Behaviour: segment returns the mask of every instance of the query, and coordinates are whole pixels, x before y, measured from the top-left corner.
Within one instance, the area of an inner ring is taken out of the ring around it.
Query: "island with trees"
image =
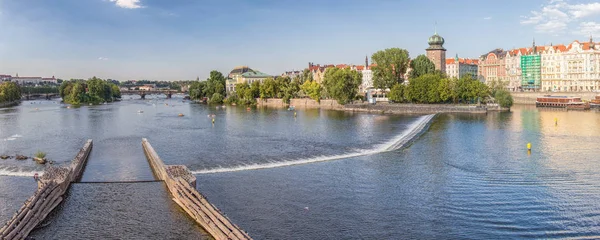
[[[76,80],[64,81],[59,88],[59,93],[64,102],[73,105],[77,105],[85,103],[94,104],[99,104],[105,102],[111,102],[120,98],[121,96],[119,87],[111,81],[108,81],[94,77],[86,81],[82,80]]]
[[[1,83],[0,84],[0,107],[8,106],[16,103],[20,101],[21,99],[21,90],[18,84],[17,84],[13,82],[3,82]]]

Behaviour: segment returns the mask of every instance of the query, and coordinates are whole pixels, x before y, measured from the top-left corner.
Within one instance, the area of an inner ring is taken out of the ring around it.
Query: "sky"
[[[476,58],[496,48],[530,47],[534,38],[537,45],[568,44],[574,40],[589,41],[590,33],[600,40],[600,1],[578,0],[506,0],[500,1],[448,0],[301,0],[67,0],[0,0],[0,74],[52,77],[67,79],[96,77],[123,80],[143,79],[162,80],[206,79],[212,69],[226,74],[236,66],[244,65],[275,76],[289,70],[302,70],[311,62],[318,64],[364,64],[365,56],[370,56],[376,51],[394,47],[407,49],[412,58],[425,53],[428,38],[436,32],[444,38],[448,57]]]

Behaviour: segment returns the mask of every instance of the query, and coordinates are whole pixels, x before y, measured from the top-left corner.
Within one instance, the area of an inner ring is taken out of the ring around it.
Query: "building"
[[[544,47],[544,49],[541,53],[541,91],[600,91],[600,43],[596,42],[590,37],[590,40],[586,42],[575,41],[567,46],[561,45]]]
[[[252,69],[247,66],[240,66],[234,68],[229,74],[226,80],[226,88],[227,92],[235,92],[235,84],[246,83],[251,84],[254,82],[263,82],[267,78],[274,76]]]
[[[498,48],[480,57],[479,67],[479,78],[489,84],[494,81],[503,82],[510,91],[558,91],[562,92],[581,91],[600,91],[600,43],[594,42],[590,36],[590,40],[585,42],[575,41],[568,45],[536,46],[534,42],[531,48],[519,48],[507,51]]]
[[[154,84],[144,84],[146,85],[139,86],[138,89],[142,91],[152,91],[156,89],[156,85]]]
[[[429,59],[434,63],[435,69],[442,72],[446,72],[446,49],[442,46],[445,42],[444,38],[438,35],[436,30],[435,34],[428,39],[429,48],[426,49],[427,54],[426,54]]]
[[[495,49],[486,54],[482,55],[479,60],[478,72],[478,79],[488,84],[493,82],[497,82],[502,83],[508,85],[507,73],[506,60],[507,52],[502,49]]]
[[[446,72],[447,76],[454,78],[459,78],[464,76],[468,74],[475,78],[477,77],[478,73],[478,64],[479,60],[475,59],[471,59],[459,58],[457,54],[455,57],[456,58],[446,59]]]
[[[303,72],[302,71],[298,71],[294,70],[295,71],[287,71],[284,73],[280,75],[283,77],[289,77],[290,79],[294,79],[299,77],[301,76]]]
[[[11,75],[0,75],[0,82],[11,81],[12,77]]]

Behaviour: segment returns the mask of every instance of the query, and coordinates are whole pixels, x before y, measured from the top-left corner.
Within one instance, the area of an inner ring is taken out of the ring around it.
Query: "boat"
[[[573,103],[568,103],[566,107],[568,111],[569,110],[589,110],[591,106],[590,107],[590,103],[586,102],[571,102]]]
[[[580,97],[557,96],[545,95],[536,99],[536,107],[559,108],[564,108],[576,110],[585,110],[590,108],[590,104],[582,101]]]
[[[600,95],[596,96],[595,95],[595,99],[592,99],[590,102],[590,107],[593,108],[600,109]]]
[[[181,113],[178,114],[179,117],[183,117],[185,115]]]
[[[137,113],[143,113],[145,111],[141,110],[138,110]]]

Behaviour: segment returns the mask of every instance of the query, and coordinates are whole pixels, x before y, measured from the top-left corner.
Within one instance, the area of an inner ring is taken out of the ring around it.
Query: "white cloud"
[[[582,18],[595,15],[599,15],[600,13],[600,5],[599,1],[594,3],[582,4],[570,5],[569,8],[569,12],[576,18]]]
[[[573,32],[576,34],[584,35],[588,36],[590,35],[595,36],[599,36],[600,34],[600,23],[594,22],[581,22],[577,31]]]
[[[105,61],[109,59],[105,57],[99,57],[98,60]]]
[[[600,2],[590,3],[586,3],[572,4],[569,2],[562,0],[549,0],[547,4],[543,4],[539,10],[532,10],[528,16],[521,16],[521,21],[519,22],[523,25],[533,25],[537,33],[543,33],[555,35],[559,35],[565,33],[569,29],[578,29],[572,32],[578,34],[588,31],[586,35],[590,32],[596,32],[595,27],[598,25],[594,22],[585,22],[584,19],[590,17],[597,17],[600,13]]]
[[[490,16],[482,18],[485,20],[490,20],[493,18]]]
[[[143,7],[140,3],[141,0],[108,0],[111,2],[115,2],[117,6],[121,7],[122,8],[132,9],[141,8]]]

